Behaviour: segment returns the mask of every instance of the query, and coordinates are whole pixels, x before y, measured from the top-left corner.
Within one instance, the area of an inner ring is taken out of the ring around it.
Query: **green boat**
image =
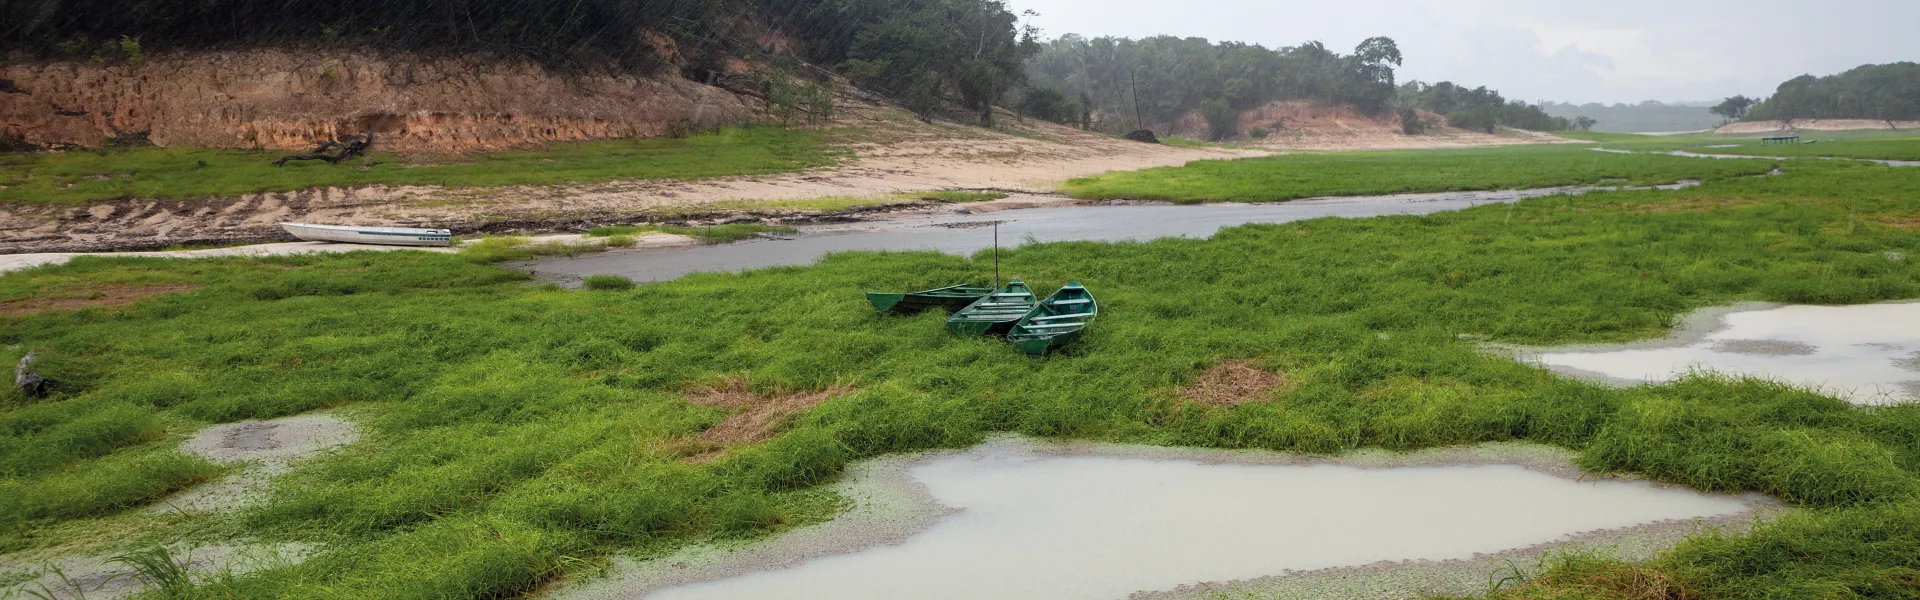
[[[902,293],[866,292],[867,298],[874,307],[880,311],[901,314],[914,314],[937,307],[952,312],[961,310],[992,292],[991,288],[960,285],[952,286],[916,292]]]
[[[947,321],[947,328],[954,333],[963,336],[973,336],[1006,332],[1016,322],[1037,306],[1036,298],[1029,287],[1021,280],[1014,280],[993,293],[981,298],[959,311]]]
[[[1009,331],[1007,339],[1018,350],[1029,355],[1044,355],[1076,341],[1084,329],[1098,314],[1097,304],[1090,292],[1077,282],[1070,282],[1023,317]]]

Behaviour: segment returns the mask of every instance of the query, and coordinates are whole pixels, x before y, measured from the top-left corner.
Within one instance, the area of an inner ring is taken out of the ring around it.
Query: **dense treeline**
[[[0,3],[0,52],[14,59],[37,57],[138,61],[152,52],[308,45],[428,53],[474,53],[535,60],[556,68],[664,71],[675,65],[665,58],[669,39],[684,75],[701,78],[731,55],[780,60],[751,39],[756,32],[776,30],[794,39],[799,57],[837,69],[859,82],[899,97],[925,114],[946,94],[976,109],[1022,80],[1021,62],[1038,47],[1030,32],[1016,29],[1016,18],[997,0],[578,0],[336,0],[329,2],[291,2],[283,0],[6,0]],[[825,74],[787,64],[802,74]]]
[[[1722,124],[1721,118],[1709,111],[1710,105],[1678,103],[1673,104],[1650,100],[1636,104],[1617,103],[1612,105],[1593,103],[1578,105],[1570,103],[1546,103],[1541,106],[1548,114],[1558,117],[1573,119],[1584,116],[1596,120],[1594,131],[1632,133],[1698,131],[1714,128]]]
[[[1920,65],[1911,61],[1882,65],[1865,65],[1837,75],[1822,77],[1804,75],[1782,83],[1772,97],[1747,110],[1744,115],[1747,120],[1776,120],[1820,118],[1843,119],[1920,120]]]
[[[1376,114],[1390,109],[1395,93],[1394,69],[1403,59],[1393,39],[1381,37],[1365,40],[1352,54],[1340,55],[1317,42],[1276,49],[1234,42],[1212,43],[1205,39],[1162,36],[1138,40],[1111,37],[1089,38],[1069,34],[1043,45],[1026,64],[1031,87],[1056,103],[1017,101],[1022,106],[1033,105],[1042,112],[1071,118],[1098,117],[1098,127],[1115,132],[1141,127],[1141,122],[1168,122],[1196,109],[1210,114],[1249,109],[1275,100],[1306,99],[1354,106]]]
[[[1213,43],[1201,38],[1154,37],[1138,40],[1108,37],[1092,39],[1069,34],[1045,45],[1027,64],[1030,83],[1013,103],[1024,113],[1049,120],[1087,124],[1115,132],[1171,121],[1196,111],[1209,123],[1214,139],[1236,135],[1238,113],[1278,100],[1312,100],[1331,105],[1347,105],[1382,117],[1398,109],[1409,133],[1425,131],[1415,108],[1446,116],[1453,126],[1490,131],[1502,126],[1544,131],[1574,128],[1573,121],[1546,114],[1540,107],[1509,101],[1485,87],[1470,89],[1447,82],[1431,85],[1418,82],[1396,85],[1394,67],[1401,64],[1403,56],[1392,38],[1376,37],[1361,43],[1351,54],[1341,55],[1316,42],[1276,49],[1234,42]]]
[[[581,0],[573,3],[536,0],[338,0],[330,2],[288,2],[281,0],[10,0],[0,5],[0,49],[12,55],[117,59],[130,48],[154,51],[221,49],[312,43],[419,52],[477,52],[533,58],[552,65],[581,66],[613,63],[627,68],[664,66],[645,32],[671,33],[684,40],[721,33],[712,28],[719,0]]]
[[[1575,124],[1569,119],[1551,116],[1539,107],[1516,101],[1508,101],[1498,92],[1483,86],[1471,89],[1446,81],[1431,85],[1412,80],[1399,89],[1398,103],[1403,109],[1417,109],[1446,116],[1449,124],[1459,128],[1492,132],[1501,126],[1537,131],[1559,131],[1573,129]],[[1409,124],[1408,133],[1417,133],[1421,126]],[[1411,110],[1406,110],[1402,116],[1403,122],[1412,116]]]

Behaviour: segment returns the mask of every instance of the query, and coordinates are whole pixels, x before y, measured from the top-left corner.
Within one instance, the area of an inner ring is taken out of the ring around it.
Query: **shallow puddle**
[[[1559,371],[1617,383],[1659,382],[1695,369],[1778,380],[1815,389],[1860,404],[1883,404],[1920,400],[1920,303],[1892,303],[1838,307],[1820,306],[1749,307],[1745,310],[1722,310],[1699,312],[1673,338],[1632,344],[1523,351],[1522,356]]]
[[[698,549],[644,563],[629,562],[612,577],[567,589],[561,598],[780,599],[1121,599],[1140,592],[1188,596],[1233,582],[1260,589],[1281,589],[1307,571],[1378,566],[1385,561],[1446,561],[1451,567],[1401,585],[1395,596],[1437,589],[1478,590],[1497,565],[1478,562],[1487,555],[1585,539],[1629,546],[1657,537],[1661,546],[1696,530],[1700,520],[1721,525],[1745,523],[1775,504],[1761,497],[1713,495],[1645,483],[1595,478],[1582,481],[1563,451],[1528,445],[1485,446],[1411,454],[1363,453],[1345,459],[1314,459],[1264,452],[1223,452],[1106,445],[1058,445],[1001,437],[964,452],[888,458],[857,465],[840,490],[860,506],[840,519],[744,547]],[[1320,588],[1313,597],[1382,597],[1376,581],[1345,595]]]

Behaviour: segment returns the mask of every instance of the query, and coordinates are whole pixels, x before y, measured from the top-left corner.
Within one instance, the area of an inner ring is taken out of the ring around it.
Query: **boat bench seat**
[[[1080,299],[1082,300],[1067,300],[1057,301],[1052,304],[1056,305],[1078,305],[1091,303],[1091,300]]]
[[[1037,317],[1031,320],[1036,322],[1047,321],[1075,318],[1085,318],[1091,315],[1086,314],[1069,314],[1067,315],[1060,315],[1041,317]]]
[[[1033,295],[1029,293],[996,293],[991,296],[1000,297],[1030,297]]]
[[[1074,327],[1081,327],[1085,325],[1084,323],[1066,323],[1062,324],[1028,325],[1024,327],[1027,329],[1048,329]]]

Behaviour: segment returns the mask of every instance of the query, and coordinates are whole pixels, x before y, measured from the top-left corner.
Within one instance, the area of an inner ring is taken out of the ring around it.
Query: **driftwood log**
[[[288,156],[278,159],[274,164],[279,167],[290,161],[320,160],[336,165],[343,161],[362,156],[372,147],[375,138],[373,132],[369,131],[360,139],[346,142],[337,139],[323,143],[310,153],[306,154]],[[337,149],[336,153],[329,154]]]
[[[32,368],[37,359],[37,355],[35,351],[30,351],[17,363],[15,372],[16,380],[15,384],[16,388],[29,397],[37,397],[46,394],[52,386],[52,382],[40,375]]]

